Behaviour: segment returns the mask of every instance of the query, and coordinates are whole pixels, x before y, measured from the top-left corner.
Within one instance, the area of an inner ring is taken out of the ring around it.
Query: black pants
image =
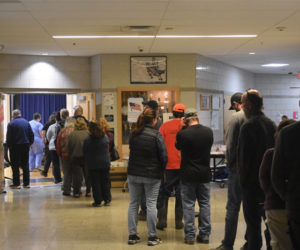
[[[93,193],[93,197],[96,204],[100,204],[102,201],[109,202],[111,201],[110,182],[110,177],[109,168],[105,169],[90,169],[89,172]]]
[[[56,150],[50,150],[51,154],[52,161],[53,165],[53,174],[55,181],[55,183],[58,183],[62,181],[61,174],[60,165],[59,156],[57,154]]]
[[[295,250],[298,249],[300,249],[300,218],[288,218],[289,229],[289,233],[291,238],[292,244]]]
[[[264,195],[262,190],[254,185],[246,189],[242,188],[242,201],[243,206],[244,216],[247,226],[246,241],[247,239],[247,249],[256,250],[261,249],[262,245],[261,226],[261,222],[266,220],[265,213],[263,206]],[[271,249],[270,243],[271,237],[270,239],[270,234],[268,228],[264,231],[266,241],[267,249]]]
[[[44,151],[45,155],[44,169],[43,172],[45,174],[47,174],[51,163],[52,162],[52,158],[51,153],[49,149],[48,145],[45,145]]]
[[[158,202],[157,204],[158,210],[164,203],[165,200],[167,203],[170,196],[174,189],[175,191],[176,202],[175,204],[176,208],[182,208],[181,194],[180,185],[180,171],[178,170],[166,170],[165,173],[166,178],[165,179],[161,184],[159,193]]]
[[[29,185],[30,181],[29,170],[29,151],[30,147],[29,144],[15,144],[9,149],[10,151],[10,156],[13,173],[13,185],[18,186],[20,185],[20,175],[19,168],[21,167],[23,171],[23,185],[25,186]]]

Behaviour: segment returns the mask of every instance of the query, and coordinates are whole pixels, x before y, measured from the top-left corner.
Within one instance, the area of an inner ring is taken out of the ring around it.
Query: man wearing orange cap
[[[183,216],[182,205],[180,191],[180,166],[181,160],[180,151],[175,148],[176,135],[182,128],[181,119],[184,115],[185,110],[185,106],[182,104],[176,104],[173,108],[173,120],[166,122],[160,127],[159,131],[162,135],[167,149],[168,157],[168,162],[166,168],[165,175],[165,179],[162,184],[160,190],[157,206],[158,206],[158,216],[157,229],[163,230],[167,226],[167,222],[168,200],[173,190],[175,189],[176,202],[175,205],[175,225],[176,229],[183,229],[183,224],[182,220]]]

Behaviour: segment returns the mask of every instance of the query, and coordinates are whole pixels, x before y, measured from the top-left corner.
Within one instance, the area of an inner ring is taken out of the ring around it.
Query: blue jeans
[[[196,234],[195,219],[195,202],[197,198],[200,209],[198,225],[199,233],[200,236],[209,236],[211,232],[210,215],[210,183],[181,183],[181,195],[183,208],[184,220],[184,225],[185,239],[189,240],[191,239],[195,239]]]
[[[143,192],[145,192],[146,199],[147,215],[147,219],[148,237],[156,236],[156,230],[157,210],[156,205],[157,207],[157,201],[161,180],[159,179],[150,178],[130,175],[128,175],[127,178],[130,197],[130,202],[128,212],[128,227],[129,235],[137,235],[138,212],[139,204],[140,204]]]
[[[239,176],[236,170],[230,169],[229,168],[228,185],[228,193],[226,209],[225,228],[225,234],[223,242],[222,240],[222,245],[228,248],[233,248],[234,243],[236,236],[238,221],[239,214],[242,198],[242,193],[240,185]]]

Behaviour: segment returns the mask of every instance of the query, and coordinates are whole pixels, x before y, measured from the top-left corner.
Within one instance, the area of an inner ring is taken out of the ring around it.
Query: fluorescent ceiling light
[[[155,37],[160,38],[242,38],[257,37],[257,35],[158,35]]]
[[[282,67],[287,66],[290,64],[276,63],[272,63],[268,64],[260,65],[263,67]]]
[[[253,52],[249,52],[250,55],[255,55],[257,53]]]
[[[195,70],[208,70],[208,67],[204,67],[200,66],[195,68],[197,69]]]
[[[157,36],[151,35],[102,35],[92,36],[86,35],[88,36],[53,36],[53,38],[58,39],[90,39],[109,38],[248,38],[257,37],[257,35],[155,35]]]
[[[123,35],[125,36],[119,35],[114,35],[116,36],[111,35],[109,36],[53,36],[53,38],[60,39],[90,39],[107,38],[155,38],[155,36],[153,35]]]
[[[50,54],[47,53],[42,53],[42,55],[46,56]]]

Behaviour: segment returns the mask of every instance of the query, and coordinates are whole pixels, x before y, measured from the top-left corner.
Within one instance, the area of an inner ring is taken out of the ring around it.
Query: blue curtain
[[[37,112],[41,114],[41,123],[44,124],[48,121],[49,116],[54,112],[58,111],[63,108],[66,108],[66,94],[20,94],[14,96],[13,101],[13,105],[14,109],[20,109],[23,118],[27,119],[29,121],[33,119],[33,114]]]

